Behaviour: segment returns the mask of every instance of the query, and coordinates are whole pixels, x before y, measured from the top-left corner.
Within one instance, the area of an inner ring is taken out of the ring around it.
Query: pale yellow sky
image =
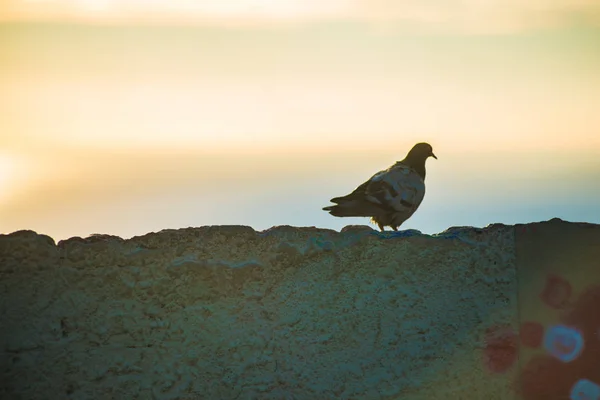
[[[387,0],[232,0],[224,1],[206,0],[4,0],[0,9],[0,18],[7,20],[42,20],[111,21],[158,22],[179,23],[183,22],[234,26],[238,25],[251,26],[292,24],[331,20],[347,20],[367,22],[377,29],[396,29],[395,23],[400,22],[408,23],[413,32],[420,31],[502,32],[562,26],[572,23],[573,18],[584,18],[589,23],[597,25],[600,20],[600,6],[596,0],[530,0],[526,2],[518,0],[436,0],[432,1],[412,0],[403,1]]]
[[[428,194],[411,227],[428,231],[442,230],[449,226],[561,216],[590,220],[600,213],[600,191],[585,183],[600,179],[600,16],[597,1],[538,0],[534,1],[328,1],[264,0],[216,1],[4,0],[0,10],[0,232],[32,228],[60,237],[103,231],[126,236],[164,227],[226,223],[244,223],[262,228],[277,224],[315,225],[335,228],[366,221],[334,219],[320,210],[330,198],[352,188],[402,156],[418,140],[432,143],[440,160],[429,165]],[[449,203],[465,209],[454,213]]]

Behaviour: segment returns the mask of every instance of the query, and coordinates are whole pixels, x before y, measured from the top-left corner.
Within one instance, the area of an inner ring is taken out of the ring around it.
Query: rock
[[[599,236],[600,227],[553,220],[545,223],[514,226],[494,224],[485,228],[455,227],[431,237],[415,230],[379,233],[366,226],[348,226],[340,232],[315,228],[275,227],[261,233],[242,226],[221,226],[167,230],[125,240],[108,234],[55,242],[50,238],[28,230],[0,236],[0,263],[1,289],[0,344],[5,355],[0,366],[0,380],[12,383],[1,393],[8,398],[35,398],[194,399],[198,398],[325,399],[356,398],[408,399],[465,398],[514,398],[512,377],[516,368],[507,363],[508,371],[491,378],[482,359],[495,356],[484,352],[484,342],[491,326],[502,326],[505,333],[519,327],[518,275],[528,267],[519,264],[516,248],[530,259],[545,249],[527,250],[532,239],[519,232],[523,228]]]

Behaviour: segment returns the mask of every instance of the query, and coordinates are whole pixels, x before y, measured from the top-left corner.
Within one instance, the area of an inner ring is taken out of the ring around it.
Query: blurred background
[[[439,159],[428,160],[427,193],[419,211],[401,227],[435,234],[451,226],[525,223],[553,218],[600,223],[600,3],[594,0],[483,1],[301,0],[119,0],[5,0],[0,3],[0,234],[28,228],[61,239],[101,232],[127,237],[168,228],[226,224],[249,225],[258,230],[284,224],[339,229],[348,224],[368,224],[367,218],[336,218],[321,210],[332,197],[347,194],[374,173],[403,158],[415,142],[429,141]]]

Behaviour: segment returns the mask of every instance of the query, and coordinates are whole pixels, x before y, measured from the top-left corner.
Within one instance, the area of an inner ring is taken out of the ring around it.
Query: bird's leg
[[[398,231],[398,227],[396,226],[392,226],[393,231],[397,231],[396,232]]]
[[[380,223],[378,223],[379,229],[380,227],[381,232],[384,232],[384,226]]]

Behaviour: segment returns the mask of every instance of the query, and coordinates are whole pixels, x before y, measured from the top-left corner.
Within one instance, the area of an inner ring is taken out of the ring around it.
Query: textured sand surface
[[[55,244],[51,238],[27,230],[0,236],[0,344],[2,348],[0,394],[2,399],[485,399],[514,399],[511,383],[517,367],[496,375],[485,368],[483,349],[486,328],[501,325],[518,330],[518,290],[514,226],[493,225],[483,229],[455,228],[431,237],[414,231],[380,234],[365,226],[349,226],[341,232],[312,228],[276,227],[260,233],[243,226],[217,226],[164,231],[126,240],[108,235],[69,239]]]

